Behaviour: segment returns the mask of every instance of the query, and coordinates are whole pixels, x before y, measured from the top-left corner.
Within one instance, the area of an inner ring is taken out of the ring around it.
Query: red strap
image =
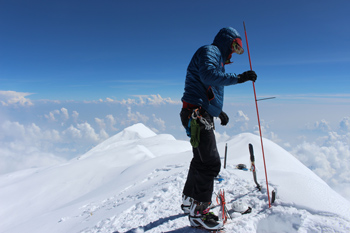
[[[188,103],[184,101],[183,102],[183,108],[188,109],[194,109],[199,107],[199,106]]]

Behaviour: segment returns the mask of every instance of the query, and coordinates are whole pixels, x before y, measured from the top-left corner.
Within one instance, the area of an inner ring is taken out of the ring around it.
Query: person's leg
[[[215,135],[213,130],[206,130],[203,128],[201,128],[200,137],[200,142],[198,147],[193,149],[193,154],[194,156],[191,162],[189,174],[191,174],[191,178],[193,186],[193,194],[191,197],[200,202],[211,202],[212,193],[213,193],[214,178],[219,174],[221,166],[220,156],[217,150],[216,143]],[[210,122],[213,120],[208,117],[207,121]]]
[[[221,165],[220,157],[217,150],[215,137],[213,129],[209,130],[205,130],[204,124],[200,123],[201,127],[200,136],[200,142],[198,147],[193,149],[193,155],[183,193],[183,204],[181,206],[185,213],[189,213],[189,219],[191,226],[197,227],[201,226],[209,230],[217,230],[223,228],[223,223],[218,221],[218,217],[209,211],[213,191],[214,179],[220,171]],[[182,109],[181,116],[182,124],[186,129],[188,122],[188,117],[190,113]],[[213,118],[205,113],[204,116],[209,123],[213,123]]]
[[[183,193],[183,202],[187,202],[185,203],[183,203],[189,211],[188,201],[187,200],[193,196],[194,179],[195,175],[194,174],[196,171],[190,168],[187,177],[186,182],[184,186]],[[183,108],[180,113],[180,117],[182,124],[185,129],[188,127],[188,123],[192,112],[191,110],[185,109]]]

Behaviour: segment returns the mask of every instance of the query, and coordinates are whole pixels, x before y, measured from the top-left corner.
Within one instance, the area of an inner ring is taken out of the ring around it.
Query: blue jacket
[[[234,29],[229,27],[221,29],[215,38],[213,44],[200,47],[193,56],[188,66],[187,71],[184,92],[183,96],[181,100],[194,105],[200,106],[206,110],[212,117],[217,117],[222,111],[224,96],[224,86],[233,85],[237,83],[238,79],[235,74],[225,73],[225,69],[224,66],[226,61],[232,53],[231,45],[234,39],[241,38],[237,31]]]

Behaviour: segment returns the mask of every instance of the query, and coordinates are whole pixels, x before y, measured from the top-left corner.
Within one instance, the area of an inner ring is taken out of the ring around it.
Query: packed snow
[[[130,232],[203,232],[203,230],[191,228],[187,216],[180,210],[182,189],[185,181],[192,156],[192,149],[189,142],[177,140],[172,135],[162,134],[158,135],[142,124],[135,124],[103,142],[85,154],[65,163],[55,166],[29,169],[0,176],[0,232],[9,233],[32,232],[60,232],[79,232],[83,233],[104,232],[113,233]],[[223,158],[226,143],[228,147],[227,159],[227,168],[220,171],[225,180],[215,184],[215,193],[224,188],[228,209],[236,201],[241,201],[252,207],[252,213],[243,215],[230,211],[231,218],[225,226],[226,232],[350,232],[350,203],[334,191],[323,181],[290,154],[271,141],[264,139],[264,145],[269,185],[269,189],[277,191],[277,199],[269,209],[264,169],[259,136],[248,133],[244,133],[231,138],[227,142],[217,144],[220,154]],[[261,192],[256,189],[251,172],[236,169],[237,164],[245,164],[250,167],[248,144],[254,145],[258,180],[263,187]],[[216,202],[214,193],[212,202]]]

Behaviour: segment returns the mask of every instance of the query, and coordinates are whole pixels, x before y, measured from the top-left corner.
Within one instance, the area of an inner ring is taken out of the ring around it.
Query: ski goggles
[[[244,48],[243,50],[241,40],[235,39],[232,43],[232,48],[233,52],[238,54],[240,55],[244,53]]]

